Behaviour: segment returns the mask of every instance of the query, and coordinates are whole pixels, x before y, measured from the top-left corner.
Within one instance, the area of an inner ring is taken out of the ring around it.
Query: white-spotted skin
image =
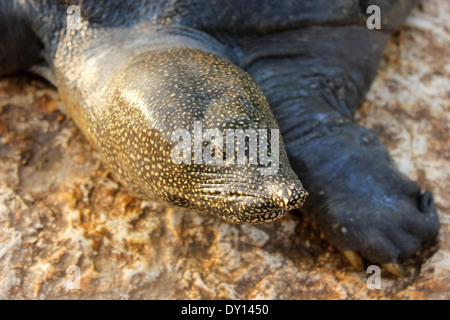
[[[273,175],[263,175],[262,166],[255,164],[233,164],[220,166],[208,164],[175,164],[172,160],[172,151],[175,145],[171,140],[172,133],[178,129],[186,129],[192,133],[195,121],[200,121],[204,131],[211,128],[220,130],[225,134],[225,129],[279,129],[263,92],[250,75],[230,62],[219,43],[199,32],[186,29],[174,28],[155,29],[145,24],[131,29],[122,28],[111,31],[86,26],[75,32],[69,32],[61,37],[55,54],[55,73],[61,98],[68,112],[90,141],[100,152],[103,159],[118,180],[130,191],[145,199],[157,200],[173,205],[207,212],[234,223],[258,223],[272,221],[283,217],[285,213],[302,205],[307,194],[297,176],[290,167],[283,143],[280,136],[278,172]]]
[[[194,121],[201,121],[203,130],[212,128],[221,130],[225,135],[225,129],[279,129],[262,91],[247,73],[217,55],[193,48],[172,47],[145,51],[131,57],[114,73],[102,95],[102,103],[83,111],[83,119],[78,119],[90,139],[98,148],[105,161],[111,168],[118,180],[127,188],[143,198],[160,200],[174,205],[208,212],[233,223],[259,223],[277,220],[290,210],[301,206],[307,194],[290,166],[280,136],[279,169],[275,175],[265,175],[261,173],[262,166],[257,164],[233,164],[220,166],[207,164],[176,164],[171,160],[174,144],[171,140],[171,134],[174,130],[182,128],[193,132]]]

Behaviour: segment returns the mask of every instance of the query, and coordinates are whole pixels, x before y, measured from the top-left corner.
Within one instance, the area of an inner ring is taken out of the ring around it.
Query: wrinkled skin
[[[1,1],[0,30],[2,41],[0,48],[0,75],[22,70],[42,61],[56,77],[56,84],[73,117],[85,134],[92,125],[92,119],[85,116],[86,111],[100,106],[95,91],[101,91],[104,79],[114,78],[115,67],[123,66],[128,56],[140,53],[139,49],[130,49],[122,44],[147,40],[145,50],[163,45],[191,47],[218,55],[247,71],[261,88],[279,125],[291,166],[302,182],[309,195],[301,211],[311,217],[339,250],[353,250],[372,262],[383,263],[402,261],[420,250],[423,244],[436,238],[439,225],[432,195],[428,192],[421,193],[420,187],[397,170],[376,134],[354,123],[354,112],[373,81],[387,37],[401,25],[413,6],[415,1],[301,0],[280,4],[269,1],[253,1],[221,0],[212,5],[207,0],[192,2],[188,0],[148,2],[98,1],[94,4],[83,0],[82,17],[90,26],[69,36],[65,27],[66,6],[56,1],[12,5],[9,1]],[[366,29],[366,8],[372,4],[380,5],[383,19],[381,31]],[[113,52],[97,62],[94,58],[109,51]],[[293,178],[291,182],[301,188],[301,184]],[[100,71],[92,71],[93,66]]]

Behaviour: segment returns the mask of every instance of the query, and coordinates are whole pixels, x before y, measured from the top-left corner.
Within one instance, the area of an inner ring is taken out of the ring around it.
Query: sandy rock
[[[444,1],[429,0],[422,2],[409,19],[407,25],[391,39],[376,81],[357,115],[359,123],[378,130],[400,169],[434,193],[441,222],[439,249],[421,265],[409,264],[403,277],[397,280],[383,271],[381,290],[369,290],[366,284],[368,274],[355,272],[341,254],[325,239],[310,222],[294,213],[282,221],[264,225],[232,225],[202,214],[170,208],[138,199],[127,193],[100,163],[99,157],[70,119],[56,109],[60,102],[57,92],[47,83],[31,76],[14,76],[0,80],[0,299],[325,299],[450,299],[450,163],[449,135],[450,99],[450,44],[450,4]],[[80,273],[79,290],[75,286],[73,269]]]

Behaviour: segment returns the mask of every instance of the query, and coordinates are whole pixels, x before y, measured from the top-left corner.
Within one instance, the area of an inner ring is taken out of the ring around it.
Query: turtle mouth
[[[259,224],[268,222],[272,222],[283,218],[289,210],[282,208],[270,212],[255,214],[239,214],[225,213],[221,212],[221,213],[216,212],[215,214],[220,218],[228,222],[236,224]]]
[[[256,224],[275,221],[284,217],[288,211],[301,207],[305,201],[308,194],[304,189],[298,189],[297,193],[283,194],[281,196],[275,193],[266,193],[268,194],[242,190],[231,192],[215,190],[213,193],[209,192],[201,194],[200,197],[208,207],[198,208],[203,211],[207,211],[220,218],[228,222],[239,224]]]
[[[223,175],[216,172],[196,172],[193,176],[200,181],[190,188],[188,192],[184,191],[184,196],[189,203],[191,207],[210,213],[226,221],[239,224],[248,223],[248,224],[270,222],[281,219],[290,210],[299,208],[303,205],[308,194],[296,176],[281,175],[269,176],[259,175],[258,168],[237,168],[229,168]]]
[[[291,185],[288,184],[281,186],[254,188],[253,189],[242,187],[216,187],[212,190],[207,190],[203,189],[201,194],[197,194],[197,203],[203,203],[197,208],[203,211],[207,211],[220,218],[228,222],[239,224],[256,224],[275,221],[284,217],[288,211],[299,208],[303,205],[308,194],[301,186],[293,184]]]

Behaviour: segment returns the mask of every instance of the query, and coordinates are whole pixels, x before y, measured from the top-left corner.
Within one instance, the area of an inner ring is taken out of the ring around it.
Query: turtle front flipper
[[[353,26],[317,26],[255,38],[248,38],[241,41],[243,56],[243,65],[262,87],[281,129],[290,162],[310,195],[301,211],[312,217],[337,248],[346,252],[356,266],[361,264],[352,252],[357,252],[370,261],[383,264],[401,261],[414,255],[425,242],[436,239],[439,224],[433,198],[430,192],[421,193],[418,184],[410,180],[396,168],[375,132],[355,124],[353,115],[356,108],[374,78],[388,34],[357,25]]]

